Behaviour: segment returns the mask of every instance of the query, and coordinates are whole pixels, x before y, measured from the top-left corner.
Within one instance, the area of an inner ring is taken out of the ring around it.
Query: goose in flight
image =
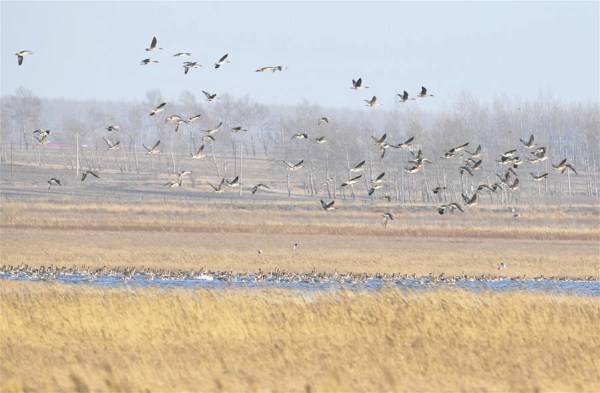
[[[461,195],[464,201],[467,206],[474,206],[478,204],[477,199],[477,193],[474,193],[472,197],[470,199],[466,194],[462,193],[461,194]]]
[[[218,186],[218,187],[213,185],[212,183],[208,182],[206,183],[212,187],[214,191],[216,193],[221,193],[224,191],[222,187],[225,182],[225,179],[223,178]]]
[[[435,96],[427,93],[427,89],[423,86],[422,85],[420,94],[418,94],[418,97],[424,98],[427,97],[432,97]]]
[[[543,180],[547,178],[549,174],[547,173],[542,174],[538,176],[533,173],[530,172],[531,175],[534,181],[538,182]]]
[[[470,174],[469,175],[473,176],[473,172],[469,166],[462,166],[460,167],[459,168],[459,172],[461,176],[465,171]]]
[[[535,147],[534,139],[534,135],[532,133],[528,141],[521,139],[520,140],[524,145],[525,148],[530,149],[534,147]]]
[[[172,188],[177,188],[182,186],[182,179],[180,176],[177,181],[170,181],[166,183],[164,183],[164,186],[168,186]]]
[[[205,157],[205,155],[203,152],[205,146],[206,145],[202,144],[195,153],[191,153],[191,156],[195,159],[199,159],[203,157]]]
[[[351,89],[359,90],[360,89],[369,88],[369,86],[363,86],[362,83],[362,78],[358,78],[357,80],[352,79],[352,85]]]
[[[228,60],[226,60],[228,56],[228,54],[225,54],[214,64],[215,68],[216,69],[225,64],[226,63],[230,63],[230,61]]]
[[[222,126],[223,122],[221,121],[218,125],[210,129],[206,130],[203,131],[209,135],[207,136],[211,136],[213,135],[219,131],[221,126]]]
[[[403,94],[397,94],[400,98],[400,102],[404,103],[405,102],[415,100],[415,98],[409,98],[409,93],[405,90],[404,89]]]
[[[465,149],[466,152],[472,156],[472,158],[478,158],[482,156],[483,154],[481,146],[481,144],[480,143],[474,152],[470,152],[470,151]]]
[[[373,107],[375,107],[380,105],[382,105],[378,103],[377,98],[378,97],[374,96],[369,100],[365,100],[367,99],[363,100],[367,103],[366,106]]]
[[[387,226],[388,220],[394,220],[394,216],[393,213],[389,212],[387,212],[383,214],[383,220],[382,224],[383,226]]]
[[[349,170],[352,173],[360,172],[364,170],[365,159],[355,166]]]
[[[115,131],[119,131],[120,127],[119,125],[115,124],[114,125],[110,125],[107,127],[105,129],[110,132]]]
[[[465,150],[466,148],[469,144],[469,142],[468,142],[464,144],[453,148],[447,151],[442,158],[451,158],[457,155],[455,154],[460,151]]]
[[[206,98],[204,99],[209,102],[219,98],[216,93],[212,94],[208,92],[204,91],[201,92],[205,95]]]
[[[412,141],[413,141],[415,137],[413,136],[405,141],[405,142],[397,144],[396,147],[399,148],[410,148],[411,144],[412,146]]]
[[[288,166],[288,170],[293,171],[298,171],[301,167],[302,169],[303,160],[299,161],[297,164],[293,164],[285,160],[283,162]]]
[[[17,56],[18,60],[18,65],[21,66],[23,62],[23,60],[25,56],[33,54],[33,52],[28,50],[23,50],[16,53],[14,54]]]
[[[439,186],[435,187],[432,191],[434,194],[438,194],[444,190],[445,190],[448,188],[444,186]]]
[[[335,200],[330,201],[332,202],[326,203],[322,198],[320,201],[323,210],[328,211],[334,210],[335,208],[334,206]]]
[[[231,132],[237,133],[239,132],[243,132],[247,131],[247,129],[242,127],[243,126],[236,126],[231,129]]]
[[[119,148],[120,141],[118,141],[114,143],[108,139],[104,137],[103,138],[106,143],[107,143],[108,147],[107,151],[108,150],[118,150]]]
[[[306,133],[297,133],[291,136],[290,140],[297,139],[306,139],[308,138],[308,134]]]
[[[226,186],[232,188],[236,187],[240,185],[239,180],[239,176],[235,176],[235,178],[230,181],[229,180],[225,180],[225,182]]]
[[[200,114],[193,116],[189,118],[188,118],[186,122],[189,123],[193,122],[200,118],[201,116],[201,114]]]
[[[378,146],[382,147],[385,143],[385,138],[386,140],[387,134],[385,133],[379,138],[374,137],[376,136],[372,136],[372,138]]]
[[[455,209],[457,209],[462,212],[464,212],[463,208],[457,203],[453,202],[449,204],[445,204],[438,207],[438,212],[441,216],[442,215],[444,214],[446,210],[448,210],[453,213]]]
[[[146,48],[146,51],[152,51],[161,50],[164,48],[158,47],[157,46],[157,38],[154,36],[152,40],[149,48]]]
[[[567,163],[567,159],[565,158],[557,165],[552,164],[553,168],[558,171],[562,173],[564,173],[566,169],[570,169],[572,171],[576,174],[577,174],[577,172],[572,164]]]
[[[413,167],[409,168],[405,168],[405,171],[410,174],[416,173],[424,169],[424,164],[422,163],[420,164],[415,164]]]
[[[359,175],[354,177],[348,180],[341,184],[341,187],[343,187],[354,184],[364,175],[361,174]]]
[[[87,175],[92,175],[94,177],[99,178],[99,175],[96,173],[90,170],[87,170],[82,172],[81,181],[84,181],[87,177]]]
[[[184,75],[188,75],[187,74],[190,69],[196,69],[202,67],[202,65],[197,62],[187,61],[183,63],[184,73]]]
[[[260,183],[256,185],[255,185],[252,190],[252,194],[254,195],[258,190],[260,188],[273,189],[267,185],[263,184],[264,183]]]
[[[275,72],[275,67],[271,66],[265,66],[267,67],[262,67],[255,70],[255,72],[261,72],[259,73],[270,72]]]
[[[160,152],[159,148],[158,150],[159,143],[160,145],[160,140],[159,140],[151,147],[153,148],[149,148],[143,144],[141,145],[147,150],[147,154],[149,155],[161,153]]]
[[[507,183],[508,188],[512,191],[519,189],[519,180],[520,179],[516,178],[512,185]]]
[[[332,118],[326,117],[321,117],[318,121],[318,125],[319,127],[322,123],[326,122],[324,123],[329,123],[331,119]]]
[[[208,134],[202,137],[202,139],[203,142],[211,141],[211,143],[215,140],[214,136],[213,136],[209,134]]]
[[[55,178],[50,178],[48,181],[48,189],[49,191],[52,185],[53,184],[57,184],[58,186],[62,186],[62,185],[59,179]]]
[[[149,115],[152,116],[156,115],[158,113],[162,112],[164,110],[164,106],[167,104],[164,102],[163,102],[151,111]]]
[[[314,141],[319,144],[323,144],[327,142],[327,140],[325,136],[320,136],[322,137],[314,138]]]
[[[490,185],[486,183],[483,183],[479,185],[477,189],[478,191],[482,191],[485,187],[486,188],[494,193],[498,188],[503,189],[501,185],[497,182],[491,185]]]
[[[50,130],[38,129],[34,131],[33,130],[33,134],[38,134],[37,137],[44,137],[51,134],[51,132]]]
[[[151,60],[150,58],[145,58],[147,59],[143,59],[140,63],[140,65],[146,65],[154,63],[159,63],[159,62],[155,60]]]
[[[173,55],[175,57],[184,57],[191,56],[191,53],[189,52],[179,52]]]
[[[47,133],[41,134],[40,134],[41,136],[34,135],[35,139],[37,140],[39,145],[45,145],[49,143],[50,142],[47,138],[50,133],[49,130]]]
[[[550,158],[546,153],[547,150],[546,147],[540,147],[530,153],[535,157],[532,159],[528,159],[529,162],[533,164],[540,162],[542,162]]]
[[[380,184],[384,182],[383,177],[384,179],[385,173],[386,172],[382,172],[374,179],[372,179],[372,183],[375,184]]]
[[[517,151],[517,149],[511,149],[501,154],[501,158],[510,158],[514,156]]]

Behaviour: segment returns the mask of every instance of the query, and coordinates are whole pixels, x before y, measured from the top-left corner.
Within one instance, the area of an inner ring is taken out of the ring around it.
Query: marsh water
[[[358,280],[354,277],[313,275],[296,276],[292,277],[281,275],[268,276],[252,274],[235,275],[201,274],[193,276],[163,277],[139,273],[100,274],[93,276],[81,274],[56,274],[51,277],[37,276],[24,273],[10,273],[2,272],[0,276],[0,280],[39,282],[53,282],[70,285],[86,285],[94,287],[125,288],[145,288],[150,287],[161,288],[208,289],[241,288],[271,288],[305,290],[334,290],[338,289],[361,290],[374,290],[393,287],[409,290],[430,290],[446,288],[455,288],[477,292],[482,291],[526,291],[548,293],[570,293],[583,296],[600,296],[600,281],[537,278],[533,279],[485,278],[469,278],[465,279],[421,277],[402,278],[366,278]]]

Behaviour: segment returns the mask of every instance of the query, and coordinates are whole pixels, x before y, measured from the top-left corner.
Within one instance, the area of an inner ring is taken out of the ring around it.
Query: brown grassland
[[[472,293],[455,290],[439,290],[420,293],[389,289],[372,292],[309,292],[256,289],[193,290],[107,289],[46,283],[0,282],[0,391],[155,392],[206,391],[444,391],[600,391],[600,302],[599,298],[531,293]],[[135,204],[72,202],[24,202],[1,201],[0,265],[119,267],[228,270],[248,272],[278,268],[291,271],[416,273],[525,276],[600,277],[600,232],[598,207],[573,208],[524,208],[520,220],[503,208],[486,206],[440,217],[433,207],[380,204],[366,208],[341,206],[336,212],[323,212],[317,204],[256,206],[240,204],[160,203]],[[384,227],[380,218],[384,211],[393,211],[397,218]],[[509,267],[499,272],[495,266],[504,261]],[[293,252],[296,241],[303,245]]]
[[[388,289],[375,292],[338,292],[316,293],[270,290],[221,290],[97,289],[89,287],[0,281],[2,304],[0,316],[1,391],[6,392],[35,391],[119,392],[248,391],[437,391],[441,392],[468,391],[599,391],[600,303],[597,298],[526,293],[471,293],[452,290],[417,293]]]
[[[320,210],[318,201],[305,206],[285,205],[256,206],[244,204],[224,205],[181,203],[153,204],[18,202],[4,201],[1,207],[1,263],[11,265],[27,264],[32,266],[49,265],[59,266],[84,265],[93,267],[142,266],[154,268],[232,270],[245,273],[278,268],[294,272],[322,271],[417,274],[476,275],[489,274],[533,277],[537,276],[600,277],[600,212],[598,207],[575,209],[557,208],[547,209],[535,208],[523,209],[523,216],[517,220],[504,207],[477,207],[466,212],[440,216],[434,207],[412,207],[382,204],[367,208],[344,208],[342,201],[339,210],[326,212]],[[381,213],[392,210],[397,218],[384,227],[381,220]],[[496,268],[500,261],[509,267],[500,273]],[[260,258],[255,249],[265,250]],[[303,244],[293,252],[295,242]]]

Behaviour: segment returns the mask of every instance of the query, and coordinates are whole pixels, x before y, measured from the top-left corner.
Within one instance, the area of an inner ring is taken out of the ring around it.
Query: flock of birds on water
[[[518,149],[514,148],[502,153],[496,162],[507,169],[496,175],[498,179],[493,183],[480,183],[472,195],[461,192],[462,200],[438,205],[437,210],[441,215],[457,210],[464,213],[465,208],[478,205],[478,193],[486,190],[491,193],[505,189],[516,191],[521,186],[517,170],[522,164],[527,163],[534,165],[545,161],[550,157],[546,147],[536,145],[533,133],[528,140],[520,139],[523,148],[530,152],[524,157],[519,155]],[[403,142],[395,143],[389,141],[386,133],[380,136],[372,136],[374,145],[379,149],[382,161],[388,149],[405,149],[412,155],[405,170],[409,175],[423,171],[426,164],[432,163],[431,159],[425,156],[421,148],[414,148],[415,138],[411,137]],[[461,177],[466,174],[472,176],[481,169],[484,152],[480,144],[472,151],[468,150],[469,142],[447,149],[441,159],[460,159],[457,169]],[[348,178],[339,186],[343,189],[349,186],[354,190],[353,185],[363,178],[366,160],[362,160],[348,170]],[[199,159],[206,156],[204,143],[213,142],[223,123],[221,122],[214,127],[204,130],[203,143],[195,152],[190,153],[192,158]],[[216,193],[223,193],[229,188],[241,187],[240,177],[236,176],[232,179],[222,178],[218,184],[204,182]],[[165,122],[174,124],[176,133],[181,124],[190,124],[199,119],[201,114],[186,118],[174,114],[166,117]],[[433,97],[423,85],[417,98],[412,97],[405,89],[402,94],[398,94],[399,102],[403,103]],[[370,181],[370,187],[367,192],[367,196],[371,197],[384,186],[386,173],[382,172]],[[577,174],[575,167],[566,158],[551,167],[562,174],[569,170]],[[46,145],[49,141],[50,130],[38,129],[32,132],[39,145]],[[176,179],[163,184],[173,188],[182,186],[184,177],[191,171],[180,171]],[[282,161],[290,172],[300,171],[305,163],[303,158],[296,162]],[[279,65],[261,67],[255,70],[260,73],[283,71],[288,67]],[[150,146],[142,145],[148,155],[160,154],[160,139]],[[320,199],[321,208],[325,211],[332,211],[336,209],[335,200]],[[184,61],[183,66],[185,75],[193,69],[203,67],[196,61]],[[149,116],[154,116],[166,110],[167,102],[162,102],[148,112]],[[218,69],[230,62],[229,55],[225,54],[215,61],[214,68]],[[85,181],[88,177],[101,178],[97,172],[90,169],[82,171],[80,180]],[[548,178],[549,173],[530,173],[532,182],[541,182]],[[356,90],[368,89],[360,77],[352,82],[351,89]],[[109,151],[119,149],[120,141],[114,142],[107,137],[103,137]],[[274,188],[265,183],[259,183],[251,187],[253,195],[261,189],[270,190]],[[144,50],[151,52],[163,50],[158,44],[157,38],[153,37],[150,46]],[[34,54],[27,49],[16,53],[20,67],[25,57]],[[310,140],[309,135],[303,131],[291,136],[290,140]],[[385,212],[381,218],[384,226],[394,219],[393,212]],[[211,102],[219,98],[216,93],[202,91],[206,101]],[[380,105],[376,96],[364,100],[366,106],[373,107]],[[440,195],[445,192],[447,186],[437,185],[431,191],[434,195]],[[62,186],[60,179],[53,177],[48,180],[48,191],[53,185]],[[332,122],[330,117],[325,116],[315,120],[318,126]],[[311,139],[319,146],[328,142],[325,135]],[[111,124],[105,128],[109,133],[118,132],[121,127],[117,124]],[[231,127],[232,134],[248,131],[242,126]],[[159,62],[150,58],[141,60],[140,65],[149,65]],[[178,58],[191,56],[191,52],[179,52],[172,55]],[[320,185],[325,186],[334,179],[329,178]],[[389,194],[380,198],[391,202]],[[519,217],[520,213],[513,209],[514,217]]]
[[[318,272],[314,269],[308,273],[289,272],[278,268],[268,271],[261,269],[254,273],[245,273],[202,269],[198,270],[178,270],[128,267],[109,268],[105,266],[98,268],[82,266],[63,267],[47,266],[34,267],[24,264],[16,266],[4,264],[0,269],[0,278],[15,280],[81,282],[103,282],[108,285],[128,284],[170,283],[174,284],[208,282],[235,284],[269,283],[274,284],[301,284],[322,285],[331,284],[344,285],[355,284],[368,285],[375,282],[388,285],[422,288],[433,287],[440,285],[452,285],[463,282],[489,283],[500,282],[537,282],[541,281],[552,282],[598,282],[600,279],[589,276],[578,278],[555,276],[546,277],[542,275],[531,277],[524,275],[505,277],[490,274],[472,275],[461,274],[457,275],[436,274],[430,273],[424,276],[413,274],[387,273],[330,273]]]

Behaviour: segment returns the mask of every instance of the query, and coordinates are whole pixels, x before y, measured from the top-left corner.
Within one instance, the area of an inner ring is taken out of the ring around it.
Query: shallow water
[[[371,278],[357,282],[341,277],[322,277],[306,276],[302,279],[290,278],[284,276],[262,277],[253,274],[222,276],[206,274],[193,277],[164,278],[141,273],[136,273],[129,277],[122,274],[98,275],[92,279],[89,275],[71,274],[57,274],[53,277],[39,277],[20,272],[16,274],[0,273],[0,280],[38,282],[55,282],[63,284],[118,288],[126,287],[133,288],[155,287],[160,288],[182,288],[191,289],[200,288],[211,289],[234,288],[272,288],[306,290],[334,290],[339,289],[362,290],[373,290],[392,287],[409,290],[428,290],[440,288],[457,288],[475,292],[484,291],[504,292],[509,291],[526,291],[546,293],[570,293],[583,296],[600,296],[600,281],[559,280],[543,279],[511,279],[507,278],[485,279],[449,279],[433,280],[429,277],[387,279]]]

